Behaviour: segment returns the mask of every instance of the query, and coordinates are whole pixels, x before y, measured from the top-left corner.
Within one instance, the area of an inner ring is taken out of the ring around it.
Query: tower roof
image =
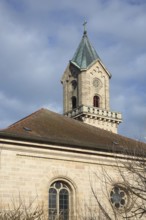
[[[85,29],[83,35],[83,36],[79,45],[72,59],[71,58],[71,63],[77,66],[80,70],[85,69],[87,69],[89,65],[93,62],[98,59],[99,61],[100,59],[100,58],[95,50],[91,44],[89,40],[87,35],[87,31]]]

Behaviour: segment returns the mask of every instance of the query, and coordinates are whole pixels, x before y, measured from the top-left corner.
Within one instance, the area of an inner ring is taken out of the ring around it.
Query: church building
[[[86,29],[84,29],[83,35],[80,43],[73,57],[70,61],[63,75],[61,80],[63,87],[63,100],[64,115],[59,114],[42,108],[0,131],[0,213],[7,212],[19,206],[20,202],[27,205],[33,202],[32,206],[43,207],[43,215],[42,219],[57,220],[80,220],[91,219],[90,217],[94,215],[96,220],[107,219],[102,217],[101,210],[97,202],[99,200],[108,211],[113,207],[115,210],[129,209],[130,205],[128,195],[120,185],[122,184],[121,179],[116,169],[117,161],[124,160],[126,154],[134,149],[138,149],[138,142],[117,134],[118,125],[122,122],[122,115],[118,112],[114,112],[110,110],[110,101],[109,86],[111,75],[94,49],[89,40]],[[111,184],[105,185],[103,170],[110,175],[112,180]],[[106,187],[106,195],[103,193]]]

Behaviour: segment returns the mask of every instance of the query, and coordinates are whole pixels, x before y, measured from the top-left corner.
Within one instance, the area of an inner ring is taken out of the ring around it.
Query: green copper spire
[[[84,22],[83,27],[84,25],[84,29],[83,36],[79,45],[71,61],[71,63],[77,66],[80,70],[87,69],[89,65],[93,62],[98,59],[99,61],[100,59],[100,58],[93,47],[92,46],[89,40],[87,35],[86,26],[87,22]]]

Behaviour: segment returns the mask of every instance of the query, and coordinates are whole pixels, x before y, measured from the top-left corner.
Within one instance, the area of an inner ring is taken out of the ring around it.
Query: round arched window
[[[100,100],[99,96],[95,95],[93,98],[93,105],[94,107],[98,107],[99,109],[100,105]]]
[[[69,220],[70,206],[70,190],[66,183],[65,183],[62,181],[57,181],[52,184],[51,185],[49,191],[49,219],[51,220],[60,219],[65,220]]]

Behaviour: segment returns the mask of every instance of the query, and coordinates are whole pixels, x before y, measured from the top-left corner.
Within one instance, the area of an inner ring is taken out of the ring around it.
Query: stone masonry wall
[[[91,191],[91,184],[97,193],[98,197],[103,202],[104,206],[109,207],[109,202],[103,195],[103,175],[102,171],[103,165],[106,170],[113,178],[115,182],[119,181],[117,173],[115,172],[113,164],[114,164],[113,159],[106,158],[101,155],[98,156],[89,154],[89,155],[83,153],[79,153],[75,150],[73,154],[69,149],[68,152],[63,151],[63,147],[56,146],[29,146],[15,146],[11,143],[12,144],[4,144],[0,146],[1,151],[0,176],[0,206],[4,208],[8,207],[12,200],[17,202],[19,200],[19,196],[25,200],[25,202],[31,199],[37,198],[36,202],[43,203],[47,214],[48,212],[48,193],[49,187],[52,182],[56,180],[64,180],[71,186],[72,190],[72,202],[71,210],[72,220],[76,219],[79,220],[79,216],[85,215],[85,208],[89,207],[92,209],[97,209],[97,204]],[[51,149],[42,149],[38,147],[48,147]],[[57,151],[52,149],[56,147],[59,149]],[[100,177],[94,177],[96,173]]]

